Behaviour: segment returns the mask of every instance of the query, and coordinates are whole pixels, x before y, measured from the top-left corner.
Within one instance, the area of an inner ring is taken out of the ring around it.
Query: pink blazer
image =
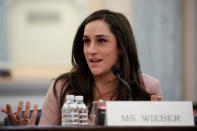
[[[39,125],[61,125],[61,115],[60,98],[60,92],[62,83],[60,82],[58,82],[56,87],[57,95],[58,95],[57,98],[54,96],[53,89],[53,84],[50,86],[45,97],[45,99],[42,110],[42,114],[40,120]],[[160,82],[157,79],[145,74],[142,74],[143,82],[144,80],[145,90],[150,94],[152,94],[157,96],[161,96]]]
[[[150,94],[152,94],[158,96],[162,96],[161,91],[160,85],[160,81],[157,79],[149,75],[143,73],[142,76],[145,87],[145,90]]]

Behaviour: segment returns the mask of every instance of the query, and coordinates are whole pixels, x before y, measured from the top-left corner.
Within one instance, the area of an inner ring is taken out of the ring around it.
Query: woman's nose
[[[94,54],[97,53],[97,48],[95,43],[91,43],[88,49],[88,53],[90,54]]]

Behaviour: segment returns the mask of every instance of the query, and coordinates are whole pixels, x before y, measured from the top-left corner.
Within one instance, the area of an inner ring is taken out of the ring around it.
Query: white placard
[[[109,126],[194,126],[194,118],[193,113],[192,102],[180,101],[173,101],[167,102],[169,101],[151,101],[147,102],[143,101],[107,101],[106,104],[107,109],[106,110],[106,119],[105,124]]]

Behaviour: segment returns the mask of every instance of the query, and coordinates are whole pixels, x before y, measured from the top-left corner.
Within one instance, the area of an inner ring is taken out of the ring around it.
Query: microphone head
[[[117,76],[120,72],[119,68],[115,65],[114,64],[111,68],[112,71],[115,76]]]

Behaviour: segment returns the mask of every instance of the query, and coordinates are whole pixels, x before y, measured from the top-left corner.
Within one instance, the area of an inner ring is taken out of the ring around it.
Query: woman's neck
[[[98,76],[94,76],[94,81],[95,85],[94,90],[94,96],[96,97],[95,99],[111,100],[111,95],[112,97],[114,93],[117,93],[117,89],[116,91],[118,84],[118,79],[111,73],[107,75]]]

